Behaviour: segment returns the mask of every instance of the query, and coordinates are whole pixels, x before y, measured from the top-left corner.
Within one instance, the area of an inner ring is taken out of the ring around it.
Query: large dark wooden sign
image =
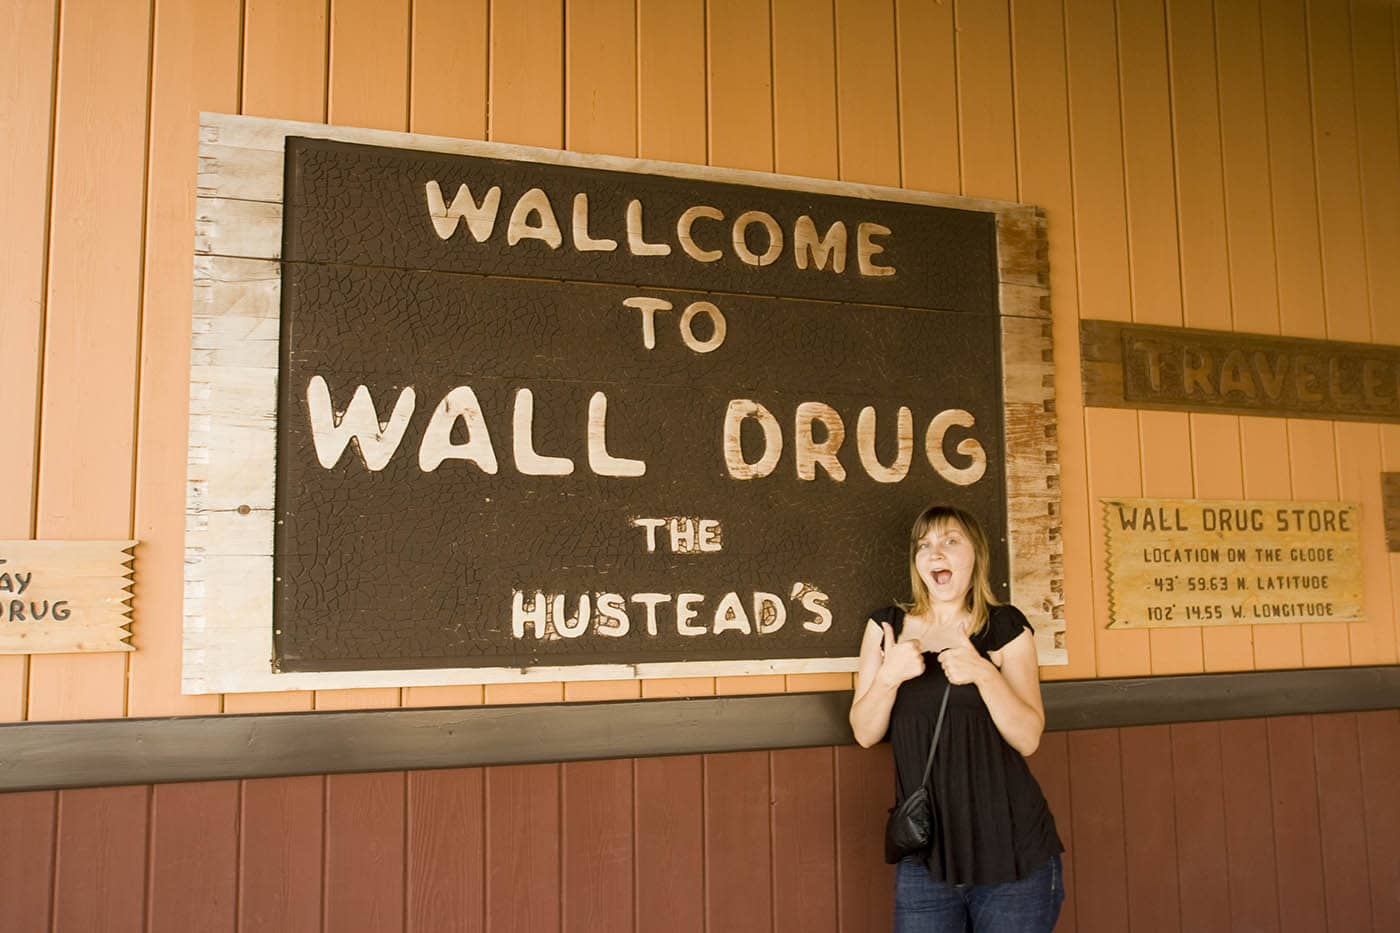
[[[1062,660],[1054,452],[1042,225],[1033,208],[803,180],[242,118],[205,117],[193,376],[185,687],[190,691],[756,671],[851,670],[867,612],[908,593],[904,538],[911,518],[930,501],[953,501],[976,512],[990,531],[995,585],[1039,622],[1043,660]]]
[[[1002,463],[995,224],[991,214],[625,173],[292,138],[288,139],[275,604],[277,664],[288,670],[851,656],[868,612],[907,591],[903,529],[925,502],[953,499],[979,513],[997,545],[996,578],[1005,585],[1005,480],[986,463]]]

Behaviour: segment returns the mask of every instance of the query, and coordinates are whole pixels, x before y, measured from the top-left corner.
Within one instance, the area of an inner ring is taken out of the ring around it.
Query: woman
[[[1044,725],[1036,651],[1030,626],[1019,609],[996,602],[989,579],[989,546],[976,518],[961,509],[937,505],[923,511],[912,527],[909,560],[913,603],[873,612],[865,630],[850,721],[857,741],[867,748],[887,737],[892,742],[900,800],[917,786],[922,777],[944,688],[952,684],[930,782],[936,827],[929,851],[903,859],[897,866],[895,932],[1051,933],[1064,896],[1060,865],[1062,846],[1046,802],[1024,759],[1037,749]]]

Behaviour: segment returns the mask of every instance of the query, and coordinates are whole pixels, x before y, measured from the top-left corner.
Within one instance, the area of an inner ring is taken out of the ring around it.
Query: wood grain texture
[[[152,69],[146,200],[147,224],[142,284],[140,373],[136,446],[134,536],[143,542],[137,599],[133,605],[140,624],[127,687],[127,715],[205,714],[219,711],[218,697],[188,697],[181,694],[182,604],[184,589],[183,509],[189,397],[191,228],[194,222],[194,195],[197,182],[198,113],[202,110],[236,110],[239,105],[243,6],[232,0],[207,1],[162,8],[155,22]],[[189,52],[198,40],[201,50],[198,60]]]
[[[837,872],[835,821],[835,774],[834,751],[829,748],[772,751],[772,801],[773,931],[836,931]]]
[[[930,4],[909,0],[896,0],[895,11],[901,182],[906,187],[945,192],[961,191],[959,115],[956,85],[954,12],[951,4]]]
[[[637,155],[645,158],[704,164],[707,152],[706,37],[704,0],[640,0],[637,6]]]
[[[562,881],[560,901],[564,931],[633,930],[635,913],[634,764],[629,760],[604,761],[567,763],[562,766]]]
[[[487,127],[489,39],[489,0],[412,0],[411,18],[408,128],[411,132],[478,139],[486,139]]]
[[[149,849],[147,837],[151,788],[146,786],[60,791],[58,797],[55,873],[52,894],[52,930],[61,933],[95,931],[118,933],[144,931]]]
[[[1362,779],[1358,721],[1356,713],[1318,715],[1313,717],[1319,825],[1322,831],[1321,841],[1327,923],[1330,929],[1365,929],[1373,923],[1367,844],[1366,804]]]
[[[705,927],[704,846],[705,802],[703,757],[691,755],[666,758],[636,759],[635,773],[635,806],[636,930],[668,929],[681,933],[700,933]]]
[[[840,176],[847,180],[896,186],[901,183],[899,102],[897,65],[896,10],[894,4],[869,4],[859,0],[835,0],[835,37]]]
[[[1226,866],[1229,876],[1229,909],[1232,929],[1278,930],[1278,879],[1275,873],[1273,792],[1271,788],[1267,720],[1230,720],[1219,727],[1219,751],[1222,775],[1228,776],[1224,783]]]
[[[486,928],[493,931],[557,931],[562,927],[559,909],[560,873],[560,765],[532,765],[489,769],[486,775]]]
[[[814,177],[838,178],[841,146],[846,137],[838,133],[838,76],[832,0],[805,3],[798,0],[778,0],[771,4],[772,84],[774,170],[782,173]]]
[[[489,52],[489,139],[496,141],[558,148],[564,146],[564,0],[490,0],[491,45]]]
[[[1365,812],[1367,860],[1371,897],[1372,921],[1375,930],[1400,927],[1400,835],[1375,829],[1396,824],[1400,819],[1400,797],[1389,791],[1394,775],[1400,771],[1400,711],[1380,711],[1357,714],[1362,789],[1365,797]]]
[[[1126,860],[1127,847],[1121,743],[1118,730],[1090,730],[1071,734],[1069,740],[1069,765],[1071,788],[1071,831],[1075,845],[1074,868],[1078,883],[1074,895],[1077,930],[1086,931],[1127,930],[1130,922],[1129,878]]]
[[[321,929],[323,916],[325,853],[325,776],[246,780],[242,782],[239,837],[238,912],[240,931],[270,933],[291,930]]]
[[[374,931],[400,927],[404,913],[404,857],[406,776],[402,771],[367,774],[329,775],[326,780],[324,909],[327,929],[350,931]]]
[[[328,25],[329,5],[322,0],[248,0],[244,8],[244,54],[242,78],[242,113],[276,118],[320,121],[326,118],[326,88],[328,65]]]
[[[774,113],[770,14],[763,6],[739,0],[712,0],[707,4],[708,128],[708,163],[712,165],[766,171],[774,170]]]
[[[447,929],[471,933],[484,931],[484,842],[484,770],[477,768],[409,772],[407,776],[406,877],[405,933],[429,933]]]
[[[1326,882],[1321,841],[1317,781],[1317,766],[1314,756],[1315,729],[1312,717],[1298,716],[1270,719],[1267,726],[1269,767],[1279,904],[1280,929],[1286,933],[1326,929]]]
[[[1230,929],[1230,891],[1224,786],[1229,779],[1222,769],[1221,725],[1212,723],[1190,723],[1170,726],[1170,752],[1172,768],[1172,794],[1175,806],[1176,858],[1175,874],[1178,880],[1181,929]]]
[[[596,2],[566,4],[565,40],[565,147],[576,151],[628,156],[637,155],[637,42],[636,3],[632,0],[600,0]]]
[[[1400,83],[1394,80],[1398,41],[1393,23],[1393,10],[1387,11],[1386,5],[1360,0],[1351,4],[1352,49],[1356,92],[1356,119],[1359,154],[1359,173],[1371,337],[1378,342],[1400,342],[1400,318],[1393,313],[1393,297],[1400,288],[1400,268],[1379,258],[1395,254],[1400,246],[1400,173],[1393,171],[1400,159]]]
[[[1139,452],[1136,446],[1122,443],[1122,438],[1135,436],[1138,429],[1136,413],[1089,408],[1086,412],[1086,437],[1089,468],[1089,498],[1095,509],[1102,510],[1101,497],[1140,495],[1141,469]],[[1097,676],[1131,676],[1149,674],[1151,662],[1148,636],[1145,631],[1110,630],[1105,627],[1108,620],[1108,585],[1106,565],[1106,526],[1100,510],[1090,525],[1095,589],[1095,606],[1102,607],[1095,627]]]
[[[234,929],[237,903],[237,874],[240,791],[239,781],[161,785],[153,788],[150,810],[150,871],[148,895],[148,930],[155,933],[212,933]]]
[[[836,749],[834,762],[837,853],[837,898],[838,928],[844,930],[881,929],[887,926],[893,913],[894,870],[883,862],[883,827],[895,794],[893,759],[888,746],[881,745],[871,749],[845,745]]]
[[[0,795],[0,833],[9,843],[0,849],[0,890],[6,893],[0,900],[0,928],[11,930],[48,930],[51,926],[51,893],[54,889],[55,821],[58,793],[53,790]]]
[[[1126,843],[1126,862],[1127,900],[1130,928],[1135,931],[1174,931],[1181,928],[1181,909],[1178,889],[1177,792],[1174,783],[1173,750],[1169,726],[1143,726],[1121,730],[1119,734],[1121,753],[1124,839]]]
[[[1009,3],[967,3],[954,5],[957,82],[958,95],[962,194],[1014,200],[1016,190],[1015,141],[1013,123],[1014,103],[1012,95]]]
[[[773,901],[769,802],[771,791],[769,754],[762,751],[705,756],[705,915],[710,929],[732,931],[767,931],[773,927]]]

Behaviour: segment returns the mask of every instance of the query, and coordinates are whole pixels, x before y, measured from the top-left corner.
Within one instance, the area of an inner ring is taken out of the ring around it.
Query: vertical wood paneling
[[[280,933],[291,930],[319,930],[322,924],[324,850],[325,778],[321,776],[247,780],[242,783],[239,844],[238,901],[239,933]]]
[[[483,769],[477,768],[409,772],[408,777],[406,871],[407,933],[434,933],[441,930],[480,933],[484,930],[484,828]]]
[[[878,4],[854,0],[836,0],[836,66],[840,137],[840,177],[844,180],[893,186],[900,185],[900,142],[896,59],[895,11],[893,3]]]
[[[401,772],[329,775],[326,779],[325,868],[324,891],[326,928],[337,932],[402,930],[404,917],[405,774]]]
[[[1014,200],[1016,193],[1016,147],[1011,79],[1009,0],[994,2],[954,3],[957,86],[958,94],[962,193],[966,195]]]
[[[0,501],[0,535],[17,540],[33,536],[39,429],[39,389],[41,380],[51,155],[54,75],[56,65],[57,7],[55,0],[28,0],[7,4],[0,32],[0,124],[6,127],[7,144],[0,148],[0,176],[8,180],[0,189],[0,216],[5,217],[9,235],[0,251],[0,345],[5,347],[6,365],[0,368],[0,398],[5,398],[13,453],[0,463],[0,483],[11,492]],[[25,718],[28,659],[20,656],[0,658],[0,720],[13,721]]]
[[[1287,499],[1292,497],[1292,479],[1281,466],[1289,462],[1288,422],[1282,419],[1243,417],[1240,419],[1245,497],[1261,499]],[[1256,669],[1301,667],[1302,663],[1301,625],[1292,623],[1252,626],[1254,645],[1254,662]]]
[[[1328,422],[1288,419],[1289,457],[1293,494],[1298,499],[1332,500],[1338,498],[1338,484],[1335,425]],[[1338,666],[1350,663],[1348,625],[1331,623],[1316,623],[1301,625],[1303,666]]]
[[[961,190],[956,63],[952,4],[931,4],[914,0],[895,0],[896,13],[900,144],[900,157],[903,187],[948,193]]]
[[[1143,494],[1148,497],[1171,498],[1190,498],[1194,495],[1190,417],[1187,413],[1143,411],[1138,416],[1143,477]],[[1203,670],[1203,639],[1200,627],[1171,627],[1149,629],[1149,646],[1152,674],[1198,673]]]
[[[1171,725],[1172,793],[1175,801],[1176,857],[1175,873],[1179,891],[1181,930],[1229,930],[1231,925],[1228,858],[1224,788],[1227,778],[1222,768],[1221,729],[1218,723],[1190,723]]]
[[[1068,77],[1070,130],[1073,150],[1074,231],[1078,274],[1080,318],[1131,320],[1124,180],[1122,128],[1119,105],[1118,58],[1115,17],[1110,5],[1092,0],[1065,0],[1065,37]]]
[[[1102,729],[1071,733],[1069,737],[1069,768],[1071,787],[1072,832],[1075,846],[1075,872],[1078,883],[1074,892],[1076,928],[1085,933],[1129,930],[1128,880],[1126,866],[1124,799],[1121,748],[1118,729]]]
[[[405,130],[408,124],[409,34],[410,0],[334,0],[331,4],[328,97],[329,123],[392,130]]]
[[[1356,109],[1364,235],[1367,252],[1367,279],[1372,340],[1393,343],[1400,341],[1400,315],[1395,314],[1395,296],[1400,294],[1400,266],[1386,259],[1400,252],[1400,142],[1400,81],[1397,76],[1397,47],[1387,5],[1363,0],[1352,3],[1352,45],[1357,86]]]
[[[205,0],[159,7],[154,36],[146,210],[146,240],[141,311],[141,343],[135,498],[135,536],[141,543],[136,599],[133,604],[136,653],[131,656],[127,714],[140,716],[212,714],[221,709],[218,695],[182,696],[181,689],[184,577],[184,514],[190,359],[190,288],[199,111],[237,112],[242,8],[237,0]]]
[[[777,933],[836,932],[837,887],[835,823],[835,778],[834,751],[830,748],[772,751],[772,803],[773,931]]]
[[[564,67],[563,0],[491,0],[490,18],[491,30],[489,89],[489,136],[494,141],[559,148],[564,145]]]
[[[1313,124],[1327,337],[1331,339],[1361,341],[1370,340],[1365,233],[1361,208],[1360,177],[1352,55],[1350,12],[1347,4],[1321,4],[1310,0],[1307,19],[1308,47],[1313,108]]]
[[[0,850],[0,930],[49,930],[51,925],[51,893],[54,888],[55,817],[57,802],[57,791],[0,794],[0,837],[6,841]]]
[[[240,785],[235,781],[159,785],[153,788],[151,804],[150,863],[147,933],[218,933],[235,929]]]
[[[771,871],[770,780],[768,752],[742,752],[705,756],[705,887],[707,930],[740,933],[772,930],[773,898]]]
[[[838,141],[837,72],[832,0],[772,0],[772,76],[774,169],[779,173],[828,178],[838,177]]]
[[[1304,0],[1275,0],[1264,7],[1261,19],[1267,135],[1269,143],[1269,174],[1272,190],[1281,330],[1286,336],[1324,337],[1326,333],[1320,263],[1317,198],[1314,170],[1313,133],[1306,22]]]
[[[1373,926],[1376,930],[1400,929],[1400,834],[1393,829],[1400,824],[1400,796],[1393,792],[1395,776],[1400,773],[1400,712],[1391,710],[1360,713],[1357,717],[1362,788],[1365,798],[1366,843]]]
[[[52,199],[53,224],[50,231],[38,482],[37,537],[58,539],[126,538],[132,529],[132,493],[142,245],[144,230],[143,192],[150,43],[150,5],[145,2],[76,3],[64,9],[60,26]],[[124,653],[34,656],[29,665],[29,719],[113,718],[124,714],[127,661]]]
[[[1196,496],[1205,499],[1244,499],[1243,442],[1239,418],[1235,416],[1194,413],[1190,416],[1192,455],[1192,469]],[[1252,669],[1254,658],[1252,627],[1232,625],[1203,629],[1202,634],[1203,665],[1206,672],[1244,670]]]
[[[704,794],[703,759],[699,756],[637,759],[635,774],[635,808],[636,930],[641,931],[663,929],[677,933],[700,933],[705,927],[704,868]]]
[[[1271,718],[1268,722],[1269,765],[1271,782],[1281,930],[1288,933],[1326,929],[1325,888],[1319,822],[1317,776],[1314,758],[1314,732],[1311,716]]]
[[[320,122],[326,118],[329,0],[243,0],[245,10],[242,113],[274,118]]]
[[[150,786],[64,790],[58,793],[58,809],[52,929],[55,933],[134,933],[145,928],[145,898],[148,863],[147,835]]]
[[[1269,750],[1268,728],[1266,720],[1239,720],[1220,724],[1222,771],[1230,778],[1223,784],[1231,921],[1230,929],[1270,931],[1279,931],[1279,907]]]
[[[566,763],[562,767],[562,881],[560,900],[564,930],[585,933],[596,930],[621,931],[634,930],[635,897],[633,761],[625,760]]]
[[[637,154],[644,158],[705,164],[707,149],[705,34],[705,0],[638,0]]]
[[[1089,467],[1090,542],[1096,606],[1104,607],[1101,615],[1095,619],[1097,674],[1102,677],[1144,675],[1150,672],[1149,634],[1143,629],[1108,629],[1108,583],[1104,557],[1106,553],[1106,530],[1100,498],[1115,496],[1141,496],[1141,465],[1137,446],[1122,442],[1136,435],[1138,430],[1138,415],[1133,411],[1086,408],[1086,450]]]
[[[409,128],[413,132],[484,140],[487,134],[488,12],[489,0],[412,0],[411,26]]]
[[[1363,622],[1348,625],[1348,659],[1351,664],[1394,664],[1397,660],[1395,619],[1389,575],[1390,556],[1385,543],[1385,512],[1378,475],[1383,471],[1380,427],[1370,424],[1336,423],[1335,430],[1340,497],[1345,501],[1360,503],[1362,583],[1363,589]]]
[[[566,5],[565,147],[575,151],[628,156],[635,156],[637,147],[637,33],[635,0],[570,0]]]
[[[889,747],[882,745],[872,749],[845,746],[835,749],[835,788],[838,886],[837,901],[839,928],[844,931],[881,929],[888,924],[893,911],[893,869],[883,863],[882,829],[895,792],[893,762]]]
[[[1124,728],[1120,733],[1123,810],[1123,830],[1126,852],[1127,900],[1130,928],[1135,933],[1155,931],[1176,931],[1181,929],[1177,869],[1176,806],[1170,726]]]
[[[1078,309],[1079,293],[1074,254],[1075,226],[1063,4],[1016,0],[1011,10],[1018,165],[1019,199],[1045,208],[1050,231],[1049,254],[1052,293],[1057,435],[1060,445],[1061,534],[1068,567],[1086,567],[1093,513],[1088,496],[1082,392],[1079,382]],[[1042,670],[1042,676],[1058,679],[1095,675],[1095,612],[1092,574],[1066,573],[1064,595],[1068,664]]]
[[[765,5],[738,0],[707,0],[708,108],[709,163],[716,166],[771,171],[773,166],[773,89],[770,17]]]
[[[1165,34],[1164,5],[1122,1],[1118,5],[1118,30],[1121,110],[1123,125],[1123,151],[1132,289],[1133,319],[1139,323],[1180,325],[1182,321],[1175,182],[1172,161],[1172,131]]]
[[[1371,897],[1366,842],[1367,838],[1357,715],[1349,713],[1313,716],[1318,802],[1328,928],[1335,930],[1362,930],[1371,926]]]
[[[491,768],[486,773],[486,928],[494,933],[543,933],[560,930],[559,896],[560,886],[560,766],[548,764]]]
[[[244,17],[242,73],[242,113],[263,117],[321,122],[327,118],[329,0],[243,0]],[[309,691],[289,691],[275,693],[226,695],[223,701],[224,712],[252,713],[313,709],[315,695]]]
[[[1251,2],[1215,3],[1219,79],[1220,125],[1231,298],[1231,315],[1236,330],[1259,333],[1279,332],[1278,283],[1275,270],[1274,225],[1270,180],[1270,154],[1259,5]]]
[[[1067,893],[1056,929],[1057,933],[1075,933],[1077,926],[1073,892],[1075,875],[1074,864],[1075,844],[1072,831],[1073,827],[1069,762],[1068,733],[1056,732],[1043,735],[1038,751],[1027,761],[1045,796],[1056,824],[1057,831],[1067,851],[1063,856],[1064,882]]]

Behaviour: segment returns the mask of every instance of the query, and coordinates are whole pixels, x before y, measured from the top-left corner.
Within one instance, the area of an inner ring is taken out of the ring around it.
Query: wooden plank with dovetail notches
[[[135,541],[18,541],[0,541],[0,653],[131,652],[131,606]]]

